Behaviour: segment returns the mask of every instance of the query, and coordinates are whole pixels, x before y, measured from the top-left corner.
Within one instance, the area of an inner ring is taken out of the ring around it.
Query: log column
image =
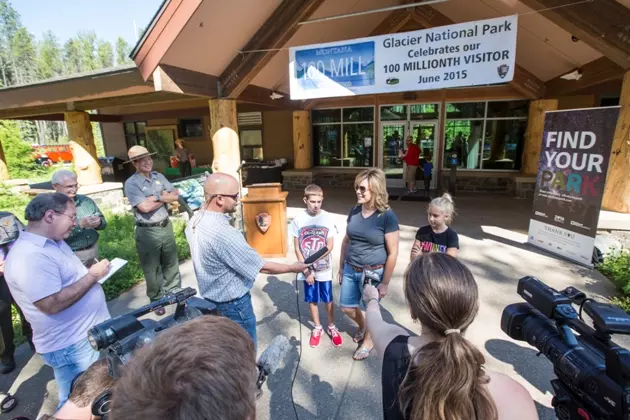
[[[11,179],[10,178],[8,167],[6,159],[1,142],[0,143],[0,181],[3,181]]]
[[[102,184],[101,168],[97,158],[97,153],[90,121],[89,113],[80,112],[66,112],[64,115],[68,133],[70,149],[72,153],[76,171],[78,183],[82,186],[98,184]]]
[[[602,204],[602,208],[606,210],[624,213],[630,213],[630,71],[625,73],[620,99],[620,110],[612,146],[611,154]]]
[[[545,112],[558,109],[558,100],[554,99],[545,99],[530,102],[528,123],[525,135],[522,168],[522,176],[537,176],[539,161],[542,147],[545,116]]]
[[[212,140],[213,150],[213,160],[212,167],[213,171],[230,174],[238,180],[239,176],[237,170],[241,162],[236,105],[236,101],[232,99],[213,99],[209,101],[210,117],[210,132]]]
[[[312,158],[312,140],[311,117],[309,111],[293,111],[293,137],[294,165],[295,169],[309,169],[313,167]]]

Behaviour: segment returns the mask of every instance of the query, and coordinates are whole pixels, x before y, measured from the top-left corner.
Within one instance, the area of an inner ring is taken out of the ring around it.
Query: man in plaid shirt
[[[263,260],[252,247],[248,245],[240,231],[230,225],[228,216],[235,211],[239,200],[239,183],[233,176],[221,173],[214,173],[207,178],[204,185],[205,203],[197,214],[189,221],[185,232],[189,245],[201,296],[216,305],[220,314],[231,319],[240,325],[248,332],[256,347],[257,343],[256,330],[256,319],[252,304],[250,292],[258,273],[272,274],[297,273],[307,271],[307,265],[297,262],[290,265],[272,262]]]

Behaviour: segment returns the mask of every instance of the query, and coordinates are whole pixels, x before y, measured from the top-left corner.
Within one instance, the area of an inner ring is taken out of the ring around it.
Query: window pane
[[[136,136],[134,135],[126,135],[125,138],[127,146],[128,149],[137,144],[136,141]]]
[[[341,166],[341,155],[340,151],[341,135],[341,125],[338,124],[334,125],[327,125],[313,126],[314,161],[315,166]]]
[[[138,134],[136,137],[137,144],[141,145],[142,146],[146,147],[146,135],[144,134]]]
[[[362,107],[360,108],[347,108],[343,109],[343,122],[368,122],[374,120],[374,107]]]
[[[439,115],[439,104],[422,104],[418,105],[410,105],[410,119],[415,120],[438,119]]]
[[[527,117],[528,113],[529,101],[525,100],[518,101],[511,101],[489,102],[488,105],[488,118],[520,117]]]
[[[312,124],[325,123],[341,122],[341,109],[323,109],[319,110],[312,110]]]
[[[499,170],[520,169],[521,163],[521,157],[523,149],[523,138],[527,124],[527,120],[487,120],[486,125],[483,158],[483,169],[495,169]]]
[[[446,104],[447,119],[452,118],[464,119],[469,118],[484,118],[485,106],[485,102],[477,102],[473,103],[450,103]]]
[[[450,168],[449,161],[453,153],[456,153],[459,163],[458,167],[464,169],[480,169],[480,160],[481,162],[483,121],[481,120],[460,120],[456,121],[447,121],[445,126],[444,159],[444,168]]]
[[[133,122],[127,122],[125,123],[124,124],[124,130],[125,134],[136,134],[135,125]]]
[[[397,105],[393,106],[381,106],[381,121],[394,121],[407,120],[407,109],[406,105]]]
[[[343,135],[344,153],[343,166],[348,166],[367,167],[372,166],[373,150],[374,126],[373,122],[368,124],[348,124],[343,126]]]
[[[140,133],[144,134],[145,132],[146,123],[144,122],[137,122],[136,125],[136,129],[138,133]]]

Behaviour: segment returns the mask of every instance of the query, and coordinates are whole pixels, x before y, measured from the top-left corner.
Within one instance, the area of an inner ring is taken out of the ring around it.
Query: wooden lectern
[[[288,192],[282,192],[282,183],[267,183],[247,185],[248,191],[246,196],[242,198],[246,235],[246,240],[262,257],[267,258],[285,257],[287,252],[287,230],[286,199]]]

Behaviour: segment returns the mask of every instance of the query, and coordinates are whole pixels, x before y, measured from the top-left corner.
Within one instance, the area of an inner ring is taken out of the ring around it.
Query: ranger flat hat
[[[123,163],[127,163],[149,156],[154,155],[157,153],[155,152],[151,153],[144,147],[143,146],[135,145],[130,148],[128,152],[128,156],[129,160]]]

